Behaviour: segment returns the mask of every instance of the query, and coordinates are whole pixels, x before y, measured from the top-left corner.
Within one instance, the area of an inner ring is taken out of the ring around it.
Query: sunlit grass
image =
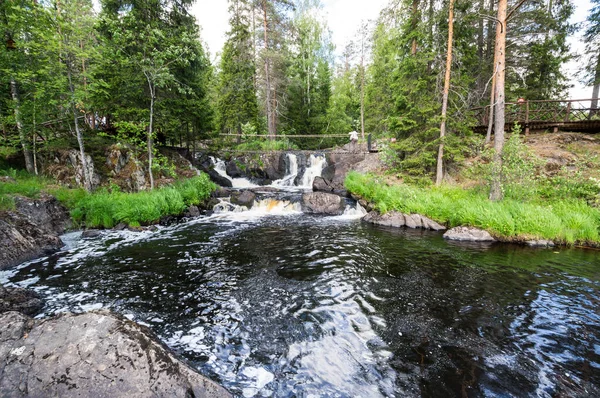
[[[348,190],[374,203],[377,210],[383,213],[394,210],[410,214],[415,213],[421,214],[452,227],[466,225],[485,229],[500,238],[517,239],[549,239],[570,244],[592,242],[596,243],[600,242],[599,230],[600,226],[600,210],[590,206],[583,200],[572,199],[558,200],[534,200],[526,202],[508,199],[498,202],[491,202],[483,193],[476,190],[467,190],[454,186],[422,188],[402,184],[389,186],[372,176],[351,172],[345,182]]]

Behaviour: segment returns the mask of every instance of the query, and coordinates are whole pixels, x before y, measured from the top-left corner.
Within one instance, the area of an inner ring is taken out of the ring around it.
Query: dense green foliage
[[[36,199],[43,191],[52,194],[69,210],[76,225],[83,226],[87,228],[110,228],[119,223],[124,223],[130,226],[148,225],[157,222],[161,217],[171,215],[180,215],[188,206],[200,204],[207,199],[216,187],[205,174],[190,179],[178,181],[169,186],[164,186],[152,191],[143,191],[135,193],[123,193],[115,187],[111,190],[104,188],[93,193],[88,193],[82,189],[69,189],[51,184],[51,180],[30,175],[14,170],[0,171],[0,175],[7,176],[15,180],[10,182],[0,183],[0,210],[11,210],[14,206],[13,195],[20,195]]]
[[[197,205],[208,198],[210,194],[216,187],[209,179],[207,175],[203,175],[186,180],[177,182],[171,186],[164,186],[152,191],[134,193],[110,192],[103,190],[85,196],[76,202],[71,208],[71,213],[75,222],[90,228],[95,228],[99,227],[110,228],[119,223],[125,223],[131,226],[147,225],[157,222],[161,217],[171,215],[178,215],[191,205]],[[58,195],[59,201],[62,196]]]
[[[574,199],[539,201],[527,201],[509,198],[499,202],[492,202],[487,199],[487,194],[479,190],[467,190],[454,186],[448,186],[421,188],[404,184],[389,186],[375,177],[351,172],[346,181],[346,187],[352,192],[374,203],[377,210],[384,212],[395,210],[410,214],[416,213],[424,215],[451,227],[465,225],[483,228],[500,238],[512,240],[523,240],[539,238],[550,239],[570,244],[600,243],[600,210],[589,206],[585,201]]]

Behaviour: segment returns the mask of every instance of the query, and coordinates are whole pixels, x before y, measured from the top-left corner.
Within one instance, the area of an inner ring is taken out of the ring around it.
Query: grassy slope
[[[11,175],[15,182],[0,182],[0,210],[9,210],[14,207],[11,196],[17,194],[33,198],[37,197],[42,191],[53,195],[70,210],[73,219],[77,225],[83,225],[89,228],[103,227],[110,228],[121,222],[134,226],[155,223],[163,216],[181,214],[189,205],[196,205],[207,199],[216,187],[205,174],[189,179],[179,181],[170,186],[166,186],[147,192],[130,193],[112,192],[102,189],[90,194],[81,189],[69,189],[52,184],[50,180],[12,171],[13,172],[0,172],[0,175]]]
[[[490,172],[485,156],[470,161],[455,177],[460,183],[438,187],[420,187],[404,184],[390,184],[382,177],[350,173],[346,181],[346,187],[352,192],[375,204],[375,208],[381,212],[396,210],[406,213],[418,213],[450,226],[468,225],[485,229],[502,240],[519,241],[533,239],[548,239],[568,244],[600,245],[600,210],[598,206],[600,195],[599,173],[600,169],[600,141],[592,137],[567,133],[563,135],[540,134],[524,139],[526,145],[521,144],[516,138],[507,144],[513,157],[508,159],[509,166],[504,171],[509,178],[506,187],[507,198],[500,202],[490,202],[487,198],[485,175]],[[555,168],[557,159],[564,164]]]
[[[346,185],[350,192],[358,195],[375,204],[375,208],[382,213],[394,210],[410,214],[416,213],[424,215],[452,227],[462,225],[478,227],[489,231],[498,238],[509,240],[527,240],[537,238],[549,239],[569,244],[580,243],[600,243],[599,229],[600,225],[600,209],[589,207],[583,200],[566,200],[550,201],[545,204],[539,203],[531,203],[508,199],[498,202],[491,202],[481,193],[474,190],[466,190],[456,186],[449,186],[422,188],[405,185],[387,185],[374,176],[351,173],[347,176]]]

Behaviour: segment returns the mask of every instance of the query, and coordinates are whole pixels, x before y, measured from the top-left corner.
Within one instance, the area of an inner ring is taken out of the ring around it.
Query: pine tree
[[[252,48],[252,38],[250,28],[250,16],[253,11],[248,1],[238,0],[230,0],[230,30],[221,57],[217,111],[218,109],[218,119],[217,123],[219,131],[224,131],[241,133],[242,126],[248,123],[258,128],[258,106],[254,83],[256,79],[256,70]]]
[[[310,2],[304,2],[297,8],[297,12],[293,22],[295,34],[292,56],[288,70],[289,85],[287,97],[286,128],[293,133],[314,135],[322,133],[326,129],[327,121],[327,111],[331,94],[331,72],[330,65],[332,57],[332,46],[329,40],[329,32],[325,24],[314,16],[320,5]]]

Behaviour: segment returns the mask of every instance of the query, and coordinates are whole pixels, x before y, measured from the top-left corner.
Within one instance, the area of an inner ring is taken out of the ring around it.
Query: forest
[[[600,81],[600,1],[594,0],[586,24],[576,25],[570,22],[576,2],[569,0],[446,0],[391,0],[375,21],[366,21],[357,27],[354,39],[336,52],[319,0],[230,0],[227,39],[214,64],[203,46],[200,28],[190,10],[194,0],[102,0],[96,5],[90,0],[7,0],[0,3],[0,21],[6,45],[0,46],[0,154],[3,158],[19,156],[30,174],[43,173],[38,159],[60,147],[78,148],[84,171],[89,148],[117,143],[132,148],[148,170],[150,187],[154,187],[153,173],[169,166],[157,151],[156,144],[187,147],[205,145],[262,149],[285,148],[325,148],[341,141],[318,137],[358,131],[362,139],[369,134],[388,141],[384,154],[388,167],[412,178],[441,179],[437,164],[449,167],[465,158],[481,140],[473,132],[473,108],[521,99],[566,99],[569,80],[564,69],[566,62],[577,56],[581,81],[595,87],[591,97],[597,98]],[[567,44],[568,37],[583,32],[586,54],[573,54]],[[82,186],[92,190],[91,176],[85,173]],[[505,35],[505,47],[497,49],[498,35]],[[498,52],[505,63],[499,68]]]

